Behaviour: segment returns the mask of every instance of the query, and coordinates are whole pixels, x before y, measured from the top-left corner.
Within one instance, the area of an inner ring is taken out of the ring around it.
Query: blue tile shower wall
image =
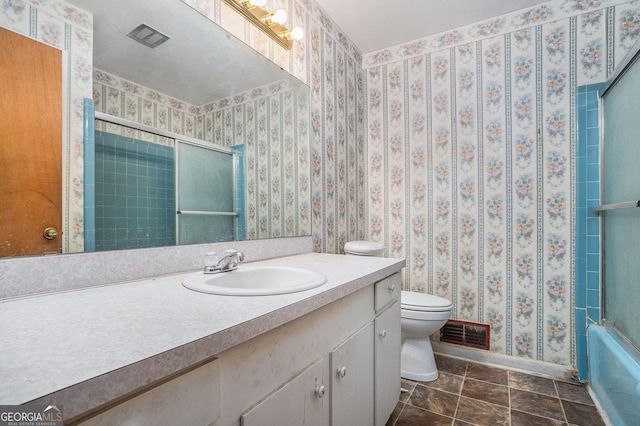
[[[95,204],[96,240],[96,251],[164,246],[175,244],[175,197],[174,152],[173,148],[100,131],[95,131]]]
[[[592,207],[600,204],[600,148],[599,105],[598,90],[601,84],[578,87],[576,95],[577,128],[578,132],[576,166],[576,281],[575,289],[576,341],[577,365],[580,380],[587,380],[587,346],[586,329],[589,324],[600,321],[600,237],[601,225],[599,216],[591,211]]]

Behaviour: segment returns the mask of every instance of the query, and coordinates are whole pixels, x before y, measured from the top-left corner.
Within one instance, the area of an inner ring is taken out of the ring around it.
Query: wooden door
[[[61,228],[62,184],[62,56],[61,51],[0,27],[0,85],[2,92],[0,99],[0,169],[3,175],[0,181],[0,257],[24,255],[38,255],[49,252],[61,252],[62,246]],[[54,228],[59,235],[51,240],[45,238],[43,233],[46,228]]]

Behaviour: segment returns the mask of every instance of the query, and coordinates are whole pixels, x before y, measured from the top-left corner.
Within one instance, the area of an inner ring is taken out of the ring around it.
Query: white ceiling
[[[480,21],[549,1],[531,0],[367,0],[363,1],[349,0],[316,0],[322,9],[327,12],[346,35],[360,50],[363,54],[393,46]]]

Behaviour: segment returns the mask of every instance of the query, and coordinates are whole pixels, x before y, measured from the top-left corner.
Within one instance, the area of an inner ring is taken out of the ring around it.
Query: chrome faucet
[[[227,253],[219,260],[217,264],[210,266],[205,266],[204,271],[205,274],[213,274],[232,271],[237,269],[239,263],[244,262],[244,253],[237,251],[232,251]]]

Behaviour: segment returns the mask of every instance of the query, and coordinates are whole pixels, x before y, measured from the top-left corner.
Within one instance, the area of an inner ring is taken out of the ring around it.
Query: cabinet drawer
[[[221,409],[220,398],[220,368],[218,360],[214,359],[177,377],[149,389],[85,421],[79,421],[82,426],[138,425],[188,424],[197,425],[208,425],[215,421],[219,418]]]
[[[380,281],[375,284],[375,309],[377,313],[392,302],[400,299],[401,285],[401,273],[396,273]]]

